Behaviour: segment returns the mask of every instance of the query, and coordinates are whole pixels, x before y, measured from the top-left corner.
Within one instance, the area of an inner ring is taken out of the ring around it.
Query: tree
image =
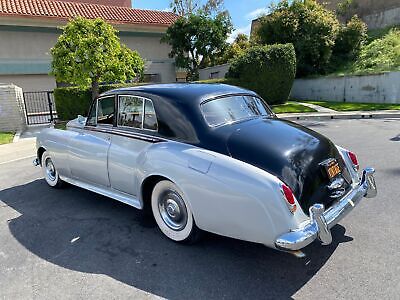
[[[346,21],[350,20],[359,6],[356,0],[341,0],[337,5],[336,12],[338,16],[342,17]]]
[[[226,49],[223,49],[222,52],[216,62],[218,64],[222,64],[230,62],[233,59],[241,55],[249,48],[250,48],[251,44],[247,35],[242,33],[238,34],[233,43],[226,47]]]
[[[172,25],[168,28],[166,33],[161,42],[168,43],[172,48],[170,53],[170,57],[175,59],[176,66],[188,69],[188,80],[197,80],[200,68],[206,67],[215,62],[222,49],[226,48],[227,44],[226,40],[232,29],[232,25],[229,17],[224,14],[218,14],[214,17],[208,16],[205,13],[201,12],[197,14],[191,14],[186,17],[181,17]]]
[[[197,14],[200,10],[208,15],[223,13],[227,13],[223,8],[224,0],[207,0],[203,6],[201,0],[172,0],[170,4],[172,11],[182,17],[191,15],[192,14]]]
[[[55,76],[58,82],[64,82],[80,86],[92,86],[92,97],[95,98],[99,96],[99,84],[102,82],[125,82],[136,78],[142,75],[144,67],[144,61],[136,51],[133,51],[121,43],[116,31],[112,26],[101,19],[90,20],[78,16],[63,27],[63,33],[60,35],[56,44],[51,50],[52,57],[53,57],[51,74]]]
[[[284,0],[279,3],[272,9],[272,13],[262,18],[261,23],[258,30],[256,39],[263,44],[288,43],[292,43],[295,47],[297,59],[297,70],[299,76],[317,73],[323,73],[326,69],[328,65],[339,29],[339,23],[334,13],[326,9],[321,5],[312,0],[296,0],[290,1]]]
[[[336,65],[338,60],[352,61],[357,58],[362,46],[364,45],[366,41],[368,36],[367,31],[367,25],[355,14],[346,25],[347,26],[342,25],[337,36],[333,50],[333,57],[336,61],[334,62]]]

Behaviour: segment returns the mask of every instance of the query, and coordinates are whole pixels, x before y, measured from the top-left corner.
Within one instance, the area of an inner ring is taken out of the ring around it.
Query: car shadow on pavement
[[[334,241],[331,245],[323,247],[316,242],[306,248],[307,258],[297,259],[293,255],[266,248],[261,245],[231,239],[209,234],[198,244],[187,246],[174,243],[164,238],[151,220],[145,222],[140,211],[102,196],[71,186],[61,190],[52,189],[47,186],[44,180],[36,180],[29,183],[0,191],[0,200],[21,214],[8,222],[10,232],[21,245],[44,260],[62,267],[82,272],[104,274],[131,286],[169,299],[262,298],[287,298],[292,296],[315,275],[328,260],[340,243],[353,240],[345,235],[345,229],[339,225],[332,229]]]

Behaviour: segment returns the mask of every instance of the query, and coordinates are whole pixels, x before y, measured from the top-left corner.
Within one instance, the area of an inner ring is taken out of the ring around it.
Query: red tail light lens
[[[352,162],[354,168],[357,172],[359,169],[359,165],[357,157],[355,153],[349,151],[348,154],[349,157]]]
[[[291,213],[293,213],[295,212],[297,208],[295,200],[295,197],[292,191],[286,184],[282,183],[281,188],[281,190],[287,205]]]

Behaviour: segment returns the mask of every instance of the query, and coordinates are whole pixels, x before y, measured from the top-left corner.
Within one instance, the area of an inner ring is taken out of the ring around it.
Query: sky
[[[273,0],[225,0],[225,7],[229,12],[231,16],[234,27],[234,30],[227,41],[232,42],[237,35],[237,34],[242,33],[249,35],[251,27],[251,21],[259,16],[263,13],[267,12],[267,10],[272,1]],[[133,6],[135,8],[148,9],[165,10],[169,10],[169,6],[170,0],[132,0]]]

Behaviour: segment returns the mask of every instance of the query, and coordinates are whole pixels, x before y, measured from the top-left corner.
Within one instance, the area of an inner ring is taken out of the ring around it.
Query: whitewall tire
[[[176,242],[187,242],[192,243],[198,240],[200,236],[200,231],[195,224],[192,212],[181,190],[172,182],[168,180],[162,180],[156,184],[153,190],[151,198],[151,206],[154,218],[158,226],[164,235]]]
[[[42,156],[41,160],[41,164],[43,175],[48,185],[52,187],[57,188],[61,187],[63,182],[62,181],[59,176],[59,174],[56,168],[52,159],[47,151],[45,151]]]

